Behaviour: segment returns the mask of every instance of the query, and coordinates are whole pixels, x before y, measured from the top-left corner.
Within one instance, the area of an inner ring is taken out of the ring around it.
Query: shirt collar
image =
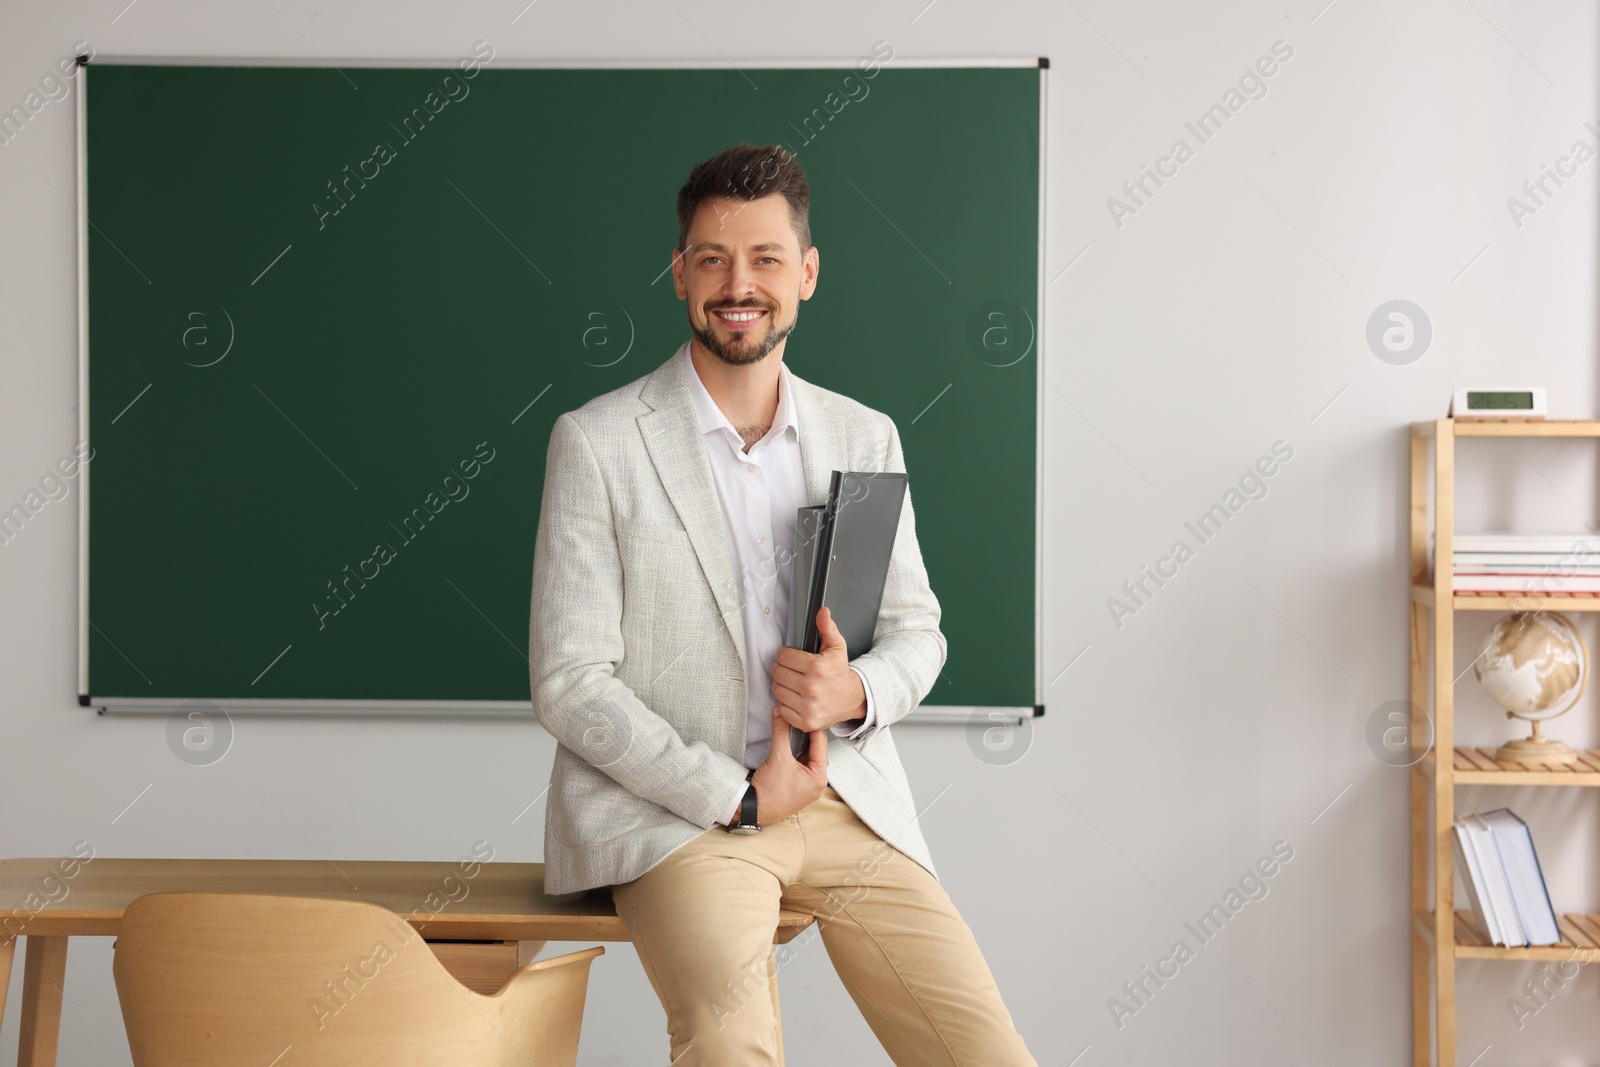
[[[744,447],[743,439],[710,395],[695,368],[690,351],[690,343],[683,345],[682,356],[700,431],[703,436],[724,428],[740,450]],[[779,388],[779,400],[769,437],[790,428],[798,440],[799,427],[794,409],[789,371],[785,364],[780,363]]]

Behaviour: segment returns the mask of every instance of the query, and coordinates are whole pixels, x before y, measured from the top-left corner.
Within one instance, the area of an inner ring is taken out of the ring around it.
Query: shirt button
[[[763,615],[771,615],[771,610],[770,606],[763,606]]]
[[[766,540],[766,536],[764,534],[760,534],[757,538],[758,544],[764,544]]]

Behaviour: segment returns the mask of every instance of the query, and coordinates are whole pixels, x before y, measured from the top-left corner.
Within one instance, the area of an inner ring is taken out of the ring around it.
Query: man
[[[897,428],[888,416],[798,378],[782,364],[787,338],[818,282],[819,252],[810,242],[808,185],[792,154],[744,143],[696,166],[678,195],[679,237],[672,268],[676,294],[687,303],[692,338],[653,373],[558,417],[549,448],[534,562],[530,655],[533,706],[540,723],[558,740],[545,821],[546,890],[560,894],[607,885],[667,1015],[673,1067],[776,1065],[779,1052],[767,967],[780,908],[813,913],[830,957],[853,999],[896,1065],[1033,1065],[972,935],[937,880],[888,726],[914,711],[943,668],[946,645],[917,542],[910,498],[905,502],[871,650],[851,661],[827,611],[818,613],[823,647],[815,655],[784,647],[796,507],[825,501],[831,470],[905,470]],[[801,759],[792,754],[791,730],[810,739]]]

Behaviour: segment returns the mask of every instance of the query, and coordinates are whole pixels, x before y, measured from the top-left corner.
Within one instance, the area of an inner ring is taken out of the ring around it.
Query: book
[[[1458,568],[1464,564],[1497,564],[1580,568],[1592,566],[1600,567],[1600,555],[1590,556],[1569,552],[1481,552],[1455,551],[1452,555],[1452,566]]]
[[[1487,904],[1487,889],[1474,845],[1471,840],[1469,831],[1459,817],[1454,822],[1453,842],[1458,867],[1477,929],[1486,935],[1491,943],[1500,944],[1499,926]]]
[[[1452,552],[1537,552],[1579,556],[1600,554],[1600,536],[1592,532],[1559,534],[1456,534],[1452,540]]]
[[[1600,575],[1600,564],[1526,564],[1501,562],[1485,563],[1464,562],[1457,560],[1452,567],[1452,572],[1457,575],[1470,574],[1532,575],[1562,577]]]
[[[1538,946],[1553,945],[1561,942],[1562,937],[1537,857],[1530,829],[1525,821],[1505,807],[1483,814],[1482,819],[1494,830],[1494,841],[1509,887],[1513,905],[1527,944]]]
[[[1484,880],[1484,888],[1489,909],[1496,918],[1499,929],[1495,944],[1511,947],[1526,947],[1527,943],[1513,899],[1509,878],[1501,860],[1494,838],[1495,830],[1481,815],[1468,815],[1462,817],[1470,836]]]

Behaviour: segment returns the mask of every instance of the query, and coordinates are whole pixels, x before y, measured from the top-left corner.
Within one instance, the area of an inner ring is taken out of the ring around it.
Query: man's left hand
[[[788,647],[779,649],[772,670],[772,693],[782,717],[795,728],[807,731],[822,729],[843,721],[860,718],[866,714],[866,696],[860,677],[849,667],[847,646],[828,609],[823,607],[818,613],[817,622],[821,640],[821,650],[815,654]]]

